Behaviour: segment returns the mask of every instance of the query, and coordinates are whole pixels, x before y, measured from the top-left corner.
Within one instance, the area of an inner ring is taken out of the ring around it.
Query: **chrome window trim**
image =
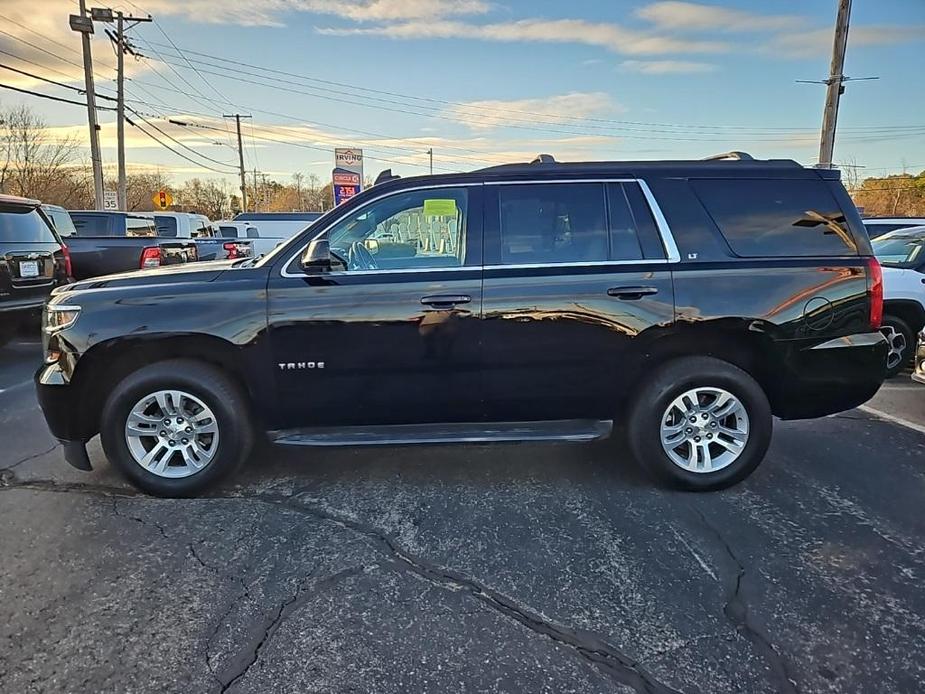
[[[669,225],[655,197],[644,179],[628,178],[610,178],[604,177],[583,179],[535,179],[423,185],[404,188],[375,197],[359,206],[354,213],[378,201],[396,195],[421,190],[445,188],[466,188],[474,186],[517,185],[575,183],[635,183],[639,185],[645,199],[655,221],[658,232],[667,255],[666,259],[642,259],[577,262],[468,266],[433,268],[418,268],[336,271],[327,274],[334,276],[353,275],[419,273],[512,268],[517,269],[600,266],[636,265],[681,262],[680,254]],[[305,278],[305,273],[291,273],[286,270],[304,251],[310,242],[328,231],[332,227],[328,226],[314,235],[281,265],[280,276],[290,278]]]

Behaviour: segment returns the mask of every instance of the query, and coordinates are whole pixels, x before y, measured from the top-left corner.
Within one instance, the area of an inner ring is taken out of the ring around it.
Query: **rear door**
[[[652,328],[671,325],[674,310],[672,282],[667,254],[639,182],[613,181],[487,184],[483,308],[484,387],[487,417],[492,421],[530,421],[582,418],[611,419],[629,377],[645,367],[644,342]]]
[[[39,305],[59,280],[63,270],[63,253],[50,225],[35,207],[0,203],[0,309]]]
[[[288,253],[270,273],[268,321],[279,428],[332,424],[397,424],[477,421],[482,417],[479,354],[481,291],[481,186],[456,185],[400,190],[372,200],[350,211],[324,231],[334,253],[346,263],[323,275],[308,276],[297,266],[301,250]]]

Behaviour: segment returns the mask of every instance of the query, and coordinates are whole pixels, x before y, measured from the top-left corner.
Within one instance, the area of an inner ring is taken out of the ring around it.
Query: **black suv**
[[[401,179],[384,173],[373,187],[328,213],[303,232],[261,259],[167,268],[78,283],[56,291],[46,311],[46,361],[36,377],[41,407],[70,464],[90,469],[84,443],[99,431],[107,458],[140,488],[159,495],[194,495],[244,460],[257,434],[278,444],[316,446],[501,441],[586,441],[606,437],[620,424],[633,456],[666,482],[692,490],[723,488],[745,478],[766,455],[774,415],[786,419],[817,417],[854,407],[873,395],[883,380],[887,345],[879,332],[883,283],[860,217],[834,171],[807,169],[791,161],[758,161],[736,153],[706,161],[557,163],[544,154],[531,164],[502,165],[469,173]]]
[[[0,194],[0,346],[12,337],[24,321],[33,316],[36,324],[43,303],[54,288],[69,282],[70,262],[67,250],[51,224],[40,209],[40,201]]]

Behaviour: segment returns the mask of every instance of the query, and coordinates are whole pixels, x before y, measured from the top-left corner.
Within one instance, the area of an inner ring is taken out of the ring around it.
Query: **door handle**
[[[638,300],[645,296],[653,295],[658,293],[658,288],[649,286],[623,286],[610,288],[606,291],[609,296],[625,300]]]
[[[446,310],[451,309],[460,304],[467,304],[471,302],[471,297],[467,295],[429,295],[421,298],[421,304],[436,309],[441,309]]]

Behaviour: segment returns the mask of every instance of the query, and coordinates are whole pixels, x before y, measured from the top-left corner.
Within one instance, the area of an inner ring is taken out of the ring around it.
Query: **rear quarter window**
[[[4,242],[49,243],[57,242],[51,229],[36,209],[16,206],[0,206],[0,241]]]
[[[735,254],[744,257],[827,256],[857,255],[858,249],[843,212],[823,181],[816,180],[705,179],[690,181],[691,186]]]

